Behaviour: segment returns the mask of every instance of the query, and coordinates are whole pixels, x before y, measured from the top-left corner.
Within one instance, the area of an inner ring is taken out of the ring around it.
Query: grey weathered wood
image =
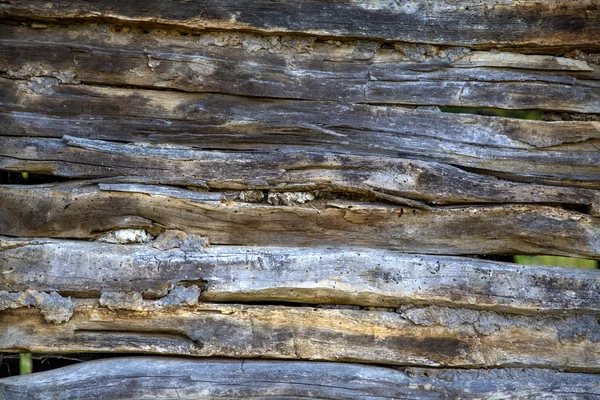
[[[157,307],[153,301],[144,306],[125,297],[112,298],[109,308],[98,305],[97,300],[72,299],[75,305],[70,321],[58,325],[45,323],[37,310],[24,308],[2,311],[0,329],[0,352],[24,351],[39,353],[107,352],[166,354],[196,356],[344,361],[351,362],[444,367],[496,367],[527,366],[596,372],[600,372],[600,326],[596,315],[538,316],[521,316],[481,311],[432,306],[402,308],[395,312],[321,308],[202,303],[195,306]]]
[[[75,26],[64,28],[37,29],[0,25],[0,70],[8,77],[54,76],[67,83],[76,82],[114,86],[132,86],[277,98],[385,104],[556,110],[600,114],[600,67],[582,61],[559,57],[546,56],[544,67],[540,68],[540,56],[516,54],[469,53],[469,49],[397,44],[394,49],[378,49],[379,43],[350,42],[342,44],[326,42],[315,43],[313,38],[278,36],[264,37],[253,34],[206,33],[200,36],[181,36],[170,31],[157,31],[151,36],[141,29],[119,32],[112,26]]]
[[[262,151],[279,149],[321,151],[349,154],[430,159],[455,165],[510,174],[512,179],[600,188],[600,151],[600,126],[598,121],[566,122],[548,122],[453,114],[405,108],[323,102],[254,99],[241,97],[99,87],[80,85],[58,85],[53,81],[40,92],[29,94],[20,90],[18,81],[0,79],[0,102],[4,106],[0,116],[4,129],[0,134],[15,136],[33,136],[60,137],[67,135],[96,139],[184,144],[207,149],[237,149],[245,151]]]
[[[449,0],[394,2],[379,0],[366,3],[361,2],[299,1],[256,1],[240,3],[234,0],[211,0],[188,2],[171,2],[149,1],[142,4],[134,0],[14,0],[0,5],[0,17],[59,18],[93,20],[108,18],[127,23],[140,22],[168,24],[191,29],[232,29],[268,32],[297,32],[327,36],[342,36],[376,38],[445,44],[460,44],[478,46],[540,46],[556,47],[585,46],[597,48],[600,31],[597,21],[600,17],[596,0],[567,1],[551,0],[540,2],[529,0],[516,3],[499,0],[466,0],[459,3]]]
[[[144,398],[179,399],[256,398],[385,399],[445,399],[449,398],[474,399],[494,398],[511,399],[590,399],[600,396],[600,376],[595,374],[563,373],[549,370],[512,368],[504,370],[487,370],[479,371],[418,368],[395,369],[372,366],[336,363],[239,360],[195,360],[160,357],[137,357],[96,360],[32,375],[0,379],[0,396],[16,400],[62,398],[84,399],[101,398],[121,399]]]
[[[202,288],[199,300],[217,302],[291,302],[317,304],[346,304],[377,307],[398,307],[403,304],[438,304],[517,313],[556,312],[573,311],[600,313],[600,287],[598,271],[577,269],[528,266],[466,258],[401,254],[391,251],[307,249],[299,248],[209,247],[199,252],[176,248],[160,251],[156,244],[136,245],[123,245],[89,242],[42,239],[22,240],[2,238],[0,246],[7,248],[0,252],[0,289],[15,292],[31,289],[46,292],[55,291],[77,297],[97,296],[104,291],[142,292],[146,297],[163,297],[174,285],[194,283]]]
[[[600,192],[588,189],[557,187],[511,182],[469,172],[444,164],[399,158],[338,155],[327,152],[312,152],[293,150],[250,153],[243,152],[200,151],[195,149],[132,145],[65,136],[62,140],[53,139],[0,137],[0,167],[9,170],[39,173],[71,178],[103,178],[116,177],[120,181],[133,181],[221,189],[250,189],[259,181],[263,182],[263,188],[279,191],[314,190],[326,190],[341,193],[359,193],[394,202],[419,207],[419,203],[408,199],[439,204],[474,203],[558,203],[588,205],[595,212],[600,209]]]
[[[86,182],[35,186],[4,185],[0,189],[0,234],[12,236],[95,239],[107,231],[124,228],[140,228],[156,232],[162,229],[178,229],[205,236],[214,244],[336,247],[355,246],[394,249],[401,251],[440,254],[551,254],[600,258],[599,218],[576,212],[546,206],[528,205],[441,207],[425,210],[389,205],[325,199],[298,206],[281,206],[245,203],[231,200],[203,200],[199,192],[151,185],[119,184],[98,184]]]

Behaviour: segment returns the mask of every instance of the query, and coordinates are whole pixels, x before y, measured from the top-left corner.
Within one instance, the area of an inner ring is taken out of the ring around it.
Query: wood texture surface
[[[40,239],[22,240],[3,238],[0,242],[0,282],[0,290],[15,292],[30,290],[45,292],[55,291],[75,297],[99,297],[101,292],[128,292],[141,293],[147,298],[164,297],[174,286],[195,284],[201,288],[199,300],[213,302],[275,302],[317,304],[342,304],[377,307],[399,307],[403,304],[432,304],[529,314],[571,312],[600,313],[600,284],[596,270],[526,266],[467,258],[402,254],[395,252],[366,249],[343,250],[289,248],[267,248],[214,246],[198,251],[187,250],[180,242],[172,242],[173,248],[160,250],[161,238],[152,243],[137,245],[123,245],[92,242]]]
[[[392,2],[380,0],[365,3],[360,1],[345,2],[317,1],[256,1],[248,2],[213,0],[186,2],[170,1],[166,3],[157,0],[147,1],[142,6],[134,0],[76,0],[12,0],[1,4],[0,12],[3,17],[99,19],[112,19],[128,23],[136,21],[174,25],[196,29],[231,29],[270,32],[294,32],[330,36],[344,36],[445,44],[460,44],[478,46],[518,45],[564,47],[573,46],[589,46],[597,48],[600,31],[597,21],[600,17],[596,0],[563,1],[557,0],[508,2],[500,0],[468,0],[458,3],[451,0]]]
[[[369,195],[379,199],[419,207],[419,202],[439,204],[480,203],[551,203],[581,205],[600,210],[600,191],[593,190],[512,182],[485,175],[471,173],[449,165],[392,157],[358,156],[296,150],[269,152],[200,151],[187,148],[166,148],[154,146],[131,145],[65,136],[62,140],[39,138],[18,138],[0,137],[0,167],[10,170],[47,174],[70,178],[113,178],[117,181],[189,186],[219,190],[252,189],[260,180],[263,189],[279,191],[318,190]]]
[[[519,369],[473,371],[418,368],[397,369],[337,363],[237,360],[233,361],[212,360],[202,361],[161,357],[137,357],[93,361],[39,374],[0,380],[0,396],[17,400],[62,397],[83,399],[100,398],[123,399],[157,397],[168,399],[261,398],[378,399],[446,399],[450,397],[465,399],[501,398],[506,399],[541,398],[551,400],[582,399],[600,396],[598,375],[559,372],[535,369]]]
[[[347,103],[264,99],[212,94],[177,93],[172,91],[138,90],[80,85],[62,85],[54,78],[33,78],[41,81],[20,81],[0,78],[2,135],[53,137],[68,136],[124,142],[145,142],[190,146],[201,149],[239,150],[246,152],[308,151],[328,155],[336,154],[418,158],[422,160],[431,160],[503,175],[507,179],[547,184],[572,185],[598,189],[600,172],[600,125],[600,121],[568,121],[550,122],[443,113],[439,111]]]
[[[209,243],[230,245],[305,246],[342,248],[347,246],[395,249],[401,251],[440,254],[505,254],[538,253],[600,258],[599,223],[597,217],[551,207],[530,205],[439,207],[426,210],[391,205],[324,199],[297,206],[246,203],[228,199],[220,192],[202,192],[151,185],[95,183],[91,182],[32,186],[11,185],[0,187],[0,202],[6,206],[0,210],[0,234],[13,236],[93,239],[112,229],[140,228],[155,232],[166,229],[178,229],[208,237]]]
[[[561,1],[452,0],[402,1],[76,0],[3,0],[0,11],[0,352],[69,353],[121,353],[273,360],[248,361],[134,357],[85,363],[60,372],[0,380],[0,398],[146,398],[158,394],[166,398],[270,397],[323,398],[600,398],[600,279],[597,270],[531,267],[479,259],[490,255],[543,254],[600,259],[600,5],[597,0]]]
[[[340,43],[293,36],[262,36],[253,34],[212,32],[194,36],[182,36],[172,31],[120,30],[110,25],[36,29],[20,26],[0,25],[1,68],[9,77],[34,76],[45,70],[62,81],[115,86],[134,86],[263,97],[357,103],[557,110],[587,113],[600,113],[600,98],[597,66],[584,61],[561,57],[555,57],[506,53],[471,52],[463,47],[444,48],[399,43],[390,48],[380,48],[384,43],[357,41]]]
[[[55,324],[45,322],[37,310],[24,308],[2,311],[0,330],[0,350],[4,352],[62,353],[93,352],[137,353],[216,357],[321,360],[384,364],[447,367],[492,367],[533,366],[579,371],[600,372],[600,326],[596,315],[543,316],[523,316],[435,306],[401,308],[397,312],[326,308],[202,303],[194,306],[158,307],[152,301],[133,307],[129,298],[109,302],[111,309],[98,304],[98,300],[73,299],[73,314],[67,323]]]

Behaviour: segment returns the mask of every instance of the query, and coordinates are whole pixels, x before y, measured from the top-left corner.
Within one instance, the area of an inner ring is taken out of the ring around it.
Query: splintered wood
[[[495,260],[493,255],[542,254],[600,259],[600,4],[595,0],[566,1],[442,0],[427,1],[271,1],[201,0],[178,2],[115,0],[9,0],[0,5],[0,352],[142,354],[154,356],[102,359],[29,376],[0,378],[0,398],[355,398],[572,399],[600,397],[600,274],[595,270],[519,265]]]

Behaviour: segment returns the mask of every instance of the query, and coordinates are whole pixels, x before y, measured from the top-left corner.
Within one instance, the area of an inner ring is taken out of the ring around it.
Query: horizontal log
[[[518,399],[533,397],[551,400],[599,397],[598,375],[531,369],[513,369],[476,371],[443,369],[409,368],[402,370],[372,366],[314,362],[292,362],[265,360],[195,360],[161,357],[136,357],[132,358],[113,358],[81,363],[62,368],[31,375],[0,379],[0,396],[16,400],[48,397],[125,399],[151,397],[166,399],[243,398],[328,398],[343,399],[422,398],[441,399],[451,395],[465,400],[487,398]]]
[[[168,31],[149,32],[140,29],[117,32],[113,26],[34,29],[0,24],[0,70],[13,77],[25,77],[43,74],[59,77],[63,82],[146,87],[276,98],[392,104],[551,110],[587,113],[600,113],[600,68],[582,61],[559,57],[501,53],[474,52],[461,48],[441,49],[435,46],[416,46],[408,44],[396,44],[394,49],[378,49],[381,43],[360,41],[340,44],[333,42],[314,43],[314,39],[282,36],[267,37],[241,33],[227,34],[222,32],[183,37]]]
[[[337,155],[327,152],[285,151],[252,153],[242,152],[199,151],[188,148],[179,148],[133,145],[65,136],[62,140],[54,139],[0,137],[0,169],[57,175],[61,177],[98,179],[115,177],[119,180],[221,189],[250,189],[260,180],[266,188],[278,191],[305,189],[334,191],[340,193],[359,193],[402,204],[419,207],[414,200],[440,204],[473,203],[564,203],[590,206],[595,212],[600,209],[600,192],[588,189],[557,187],[511,182],[473,173],[451,166],[438,163],[396,158],[347,155]]]
[[[340,200],[317,200],[301,206],[288,206],[244,203],[227,199],[218,193],[206,193],[159,186],[131,184],[97,184],[93,182],[33,186],[0,185],[0,234],[11,236],[95,239],[107,231],[125,228],[141,228],[155,232],[165,228],[203,235],[213,244],[328,247],[355,246],[393,249],[398,251],[441,254],[548,254],[600,258],[599,218],[577,212],[536,205],[480,206],[455,208],[442,207],[425,210],[381,204],[372,204]]]
[[[2,310],[0,352],[23,351],[37,353],[103,352],[165,354],[189,356],[344,361],[366,363],[446,367],[488,367],[531,366],[593,372],[600,372],[600,329],[597,316],[581,315],[553,317],[513,316],[507,314],[440,307],[408,307],[395,312],[300,307],[203,304],[193,307],[159,308],[139,306],[138,311],[129,311],[130,305],[125,303],[122,310],[114,302],[110,309],[98,305],[96,300],[76,300],[71,320],[59,325],[46,323],[35,309]]]
[[[426,3],[412,1],[403,3],[376,1],[365,4],[361,2],[299,1],[256,1],[241,5],[238,1],[208,0],[182,3],[172,2],[148,1],[141,5],[135,1],[91,0],[19,0],[0,4],[0,17],[62,18],[73,19],[112,19],[129,23],[133,21],[167,24],[194,29],[236,29],[269,32],[295,32],[328,36],[349,36],[446,44],[458,44],[479,46],[536,45],[564,47],[569,46],[598,46],[600,31],[597,22],[600,16],[595,0],[584,0],[568,2],[553,0],[542,3],[528,0],[516,3],[497,0],[466,0],[459,3],[449,0],[438,0]]]
[[[547,122],[444,113],[418,109],[323,102],[257,99],[229,96],[111,88],[80,85],[58,85],[55,78],[43,78],[35,93],[21,90],[23,82],[0,78],[0,121],[4,127],[2,135],[59,137],[70,136],[133,142],[143,141],[189,145],[204,149],[259,151],[278,149],[365,155],[430,159],[450,164],[510,174],[515,180],[533,180],[538,183],[585,186],[598,189],[600,172],[600,124],[596,121]]]
[[[141,292],[146,298],[163,297],[175,286],[194,283],[202,288],[199,300],[215,302],[292,302],[314,304],[345,304],[378,307],[398,307],[403,304],[436,304],[519,313],[556,312],[574,311],[600,313],[600,284],[597,271],[581,269],[528,266],[466,258],[420,255],[407,255],[389,251],[308,249],[297,248],[211,247],[198,251],[182,250],[179,242],[172,244],[174,248],[161,250],[161,237],[154,244],[126,245],[43,239],[24,240],[3,238],[0,243],[6,249],[0,252],[0,289],[13,292],[31,290],[46,292],[56,291],[76,297],[99,296],[101,292]]]

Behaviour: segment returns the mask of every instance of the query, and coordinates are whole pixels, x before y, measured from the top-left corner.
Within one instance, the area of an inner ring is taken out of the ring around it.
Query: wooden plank
[[[0,234],[11,236],[95,239],[107,231],[125,228],[140,228],[155,232],[165,229],[177,229],[208,237],[212,244],[335,247],[355,246],[392,249],[400,251],[439,254],[548,254],[600,258],[599,219],[582,213],[544,206],[528,205],[441,207],[424,210],[389,205],[321,199],[299,206],[254,204],[228,200],[219,193],[204,194],[188,190],[149,185],[123,184],[74,183],[33,186],[4,185],[0,189]]]
[[[277,191],[324,190],[344,194],[358,193],[419,208],[419,201],[437,204],[477,203],[558,203],[584,205],[600,210],[600,192],[587,189],[546,186],[504,181],[493,177],[471,173],[449,165],[407,159],[333,154],[328,152],[289,151],[275,151],[254,153],[240,152],[201,151],[188,148],[181,148],[133,145],[65,136],[63,140],[53,139],[0,137],[0,169],[47,174],[71,178],[116,178],[120,181],[143,182],[217,189],[250,189],[260,180],[266,188]]]
[[[523,316],[434,306],[424,307],[404,307],[395,312],[303,307],[200,304],[196,306],[156,307],[154,302],[136,307],[136,311],[131,311],[130,299],[122,297],[111,302],[111,309],[98,305],[97,300],[74,300],[73,315],[69,321],[58,325],[44,322],[37,310],[25,308],[1,311],[0,352],[23,351],[37,353],[103,352],[162,354],[189,356],[343,361],[365,363],[446,367],[488,367],[531,366],[593,372],[600,372],[600,332],[597,315],[576,315],[545,317]]]
[[[596,0],[565,1],[551,0],[542,3],[528,0],[516,3],[499,0],[466,0],[459,3],[449,0],[439,0],[428,2],[409,1],[402,3],[382,1],[364,2],[296,1],[255,1],[242,4],[234,0],[209,0],[179,3],[151,0],[142,5],[132,0],[76,0],[19,0],[0,4],[0,16],[9,17],[88,19],[111,19],[127,23],[138,22],[159,23],[194,29],[233,29],[269,32],[295,32],[328,36],[348,36],[446,44],[457,44],[477,46],[533,45],[558,47],[581,46],[597,47],[600,30],[596,21],[600,18]]]
[[[62,81],[118,86],[132,86],[279,98],[388,104],[554,110],[587,113],[600,113],[600,71],[582,61],[559,57],[501,53],[469,52],[462,48],[441,49],[433,46],[396,45],[394,49],[378,50],[379,42],[353,41],[341,44],[283,36],[265,37],[252,34],[209,33],[199,36],[184,36],[168,31],[151,32],[140,30],[117,32],[114,26],[76,26],[74,30],[54,27],[42,30],[0,25],[0,70],[11,77],[26,77],[38,75],[59,76]]]
[[[452,63],[453,66],[462,66],[467,68],[480,67],[523,68],[538,70],[554,70],[577,71],[594,71],[594,68],[586,64],[582,64],[581,60],[577,60],[570,58],[550,56],[548,55],[527,55],[510,52],[504,52],[496,51],[492,52],[474,51]]]
[[[144,245],[123,245],[92,242],[40,239],[25,240],[2,238],[0,244],[7,249],[0,251],[0,290],[15,292],[29,290],[45,292],[55,291],[77,297],[99,296],[104,291],[137,292],[148,298],[164,297],[174,286],[194,283],[202,289],[199,300],[215,302],[288,302],[315,304],[346,304],[377,307],[398,307],[403,304],[435,304],[519,313],[578,311],[600,313],[600,280],[596,270],[528,266],[466,258],[405,254],[367,249],[343,250],[288,248],[268,248],[215,246],[198,251],[187,250],[182,244],[186,234],[171,234],[167,237],[180,239],[172,243],[173,249],[164,249],[163,239]]]
[[[31,375],[0,379],[0,396],[16,400],[34,398],[38,396],[50,397],[127,399],[152,397],[166,399],[247,398],[285,398],[386,399],[424,398],[441,400],[449,395],[466,400],[486,398],[519,399],[527,398],[562,399],[580,399],[600,396],[600,379],[597,374],[565,373],[550,370],[514,368],[482,371],[418,368],[398,369],[339,363],[307,362],[291,362],[267,360],[195,360],[160,357],[102,359]]]
[[[600,124],[596,121],[547,122],[444,113],[427,110],[327,102],[254,99],[244,97],[98,87],[81,85],[56,85],[57,79],[44,77],[34,93],[23,92],[21,84],[16,81],[0,78],[0,102],[3,106],[0,121],[5,128],[3,135],[59,137],[64,135],[122,141],[183,144],[201,148],[252,151],[279,149],[321,151],[391,157],[430,159],[455,165],[505,173],[517,180],[534,180],[538,183],[585,186],[598,189],[600,172]]]
[[[598,92],[598,88],[592,88],[581,90],[574,88],[566,88],[561,85],[551,85],[529,84],[523,82],[490,85],[478,82],[454,82],[450,81],[440,82],[392,82],[378,81],[368,83],[364,94],[366,103],[377,104],[418,104],[466,107],[484,107],[522,109],[563,109],[568,107],[569,111],[588,113],[598,113],[600,108],[596,108]],[[567,102],[561,107],[559,98],[562,94]],[[398,93],[412,99],[399,98]],[[581,105],[569,106],[574,103],[580,103]]]

